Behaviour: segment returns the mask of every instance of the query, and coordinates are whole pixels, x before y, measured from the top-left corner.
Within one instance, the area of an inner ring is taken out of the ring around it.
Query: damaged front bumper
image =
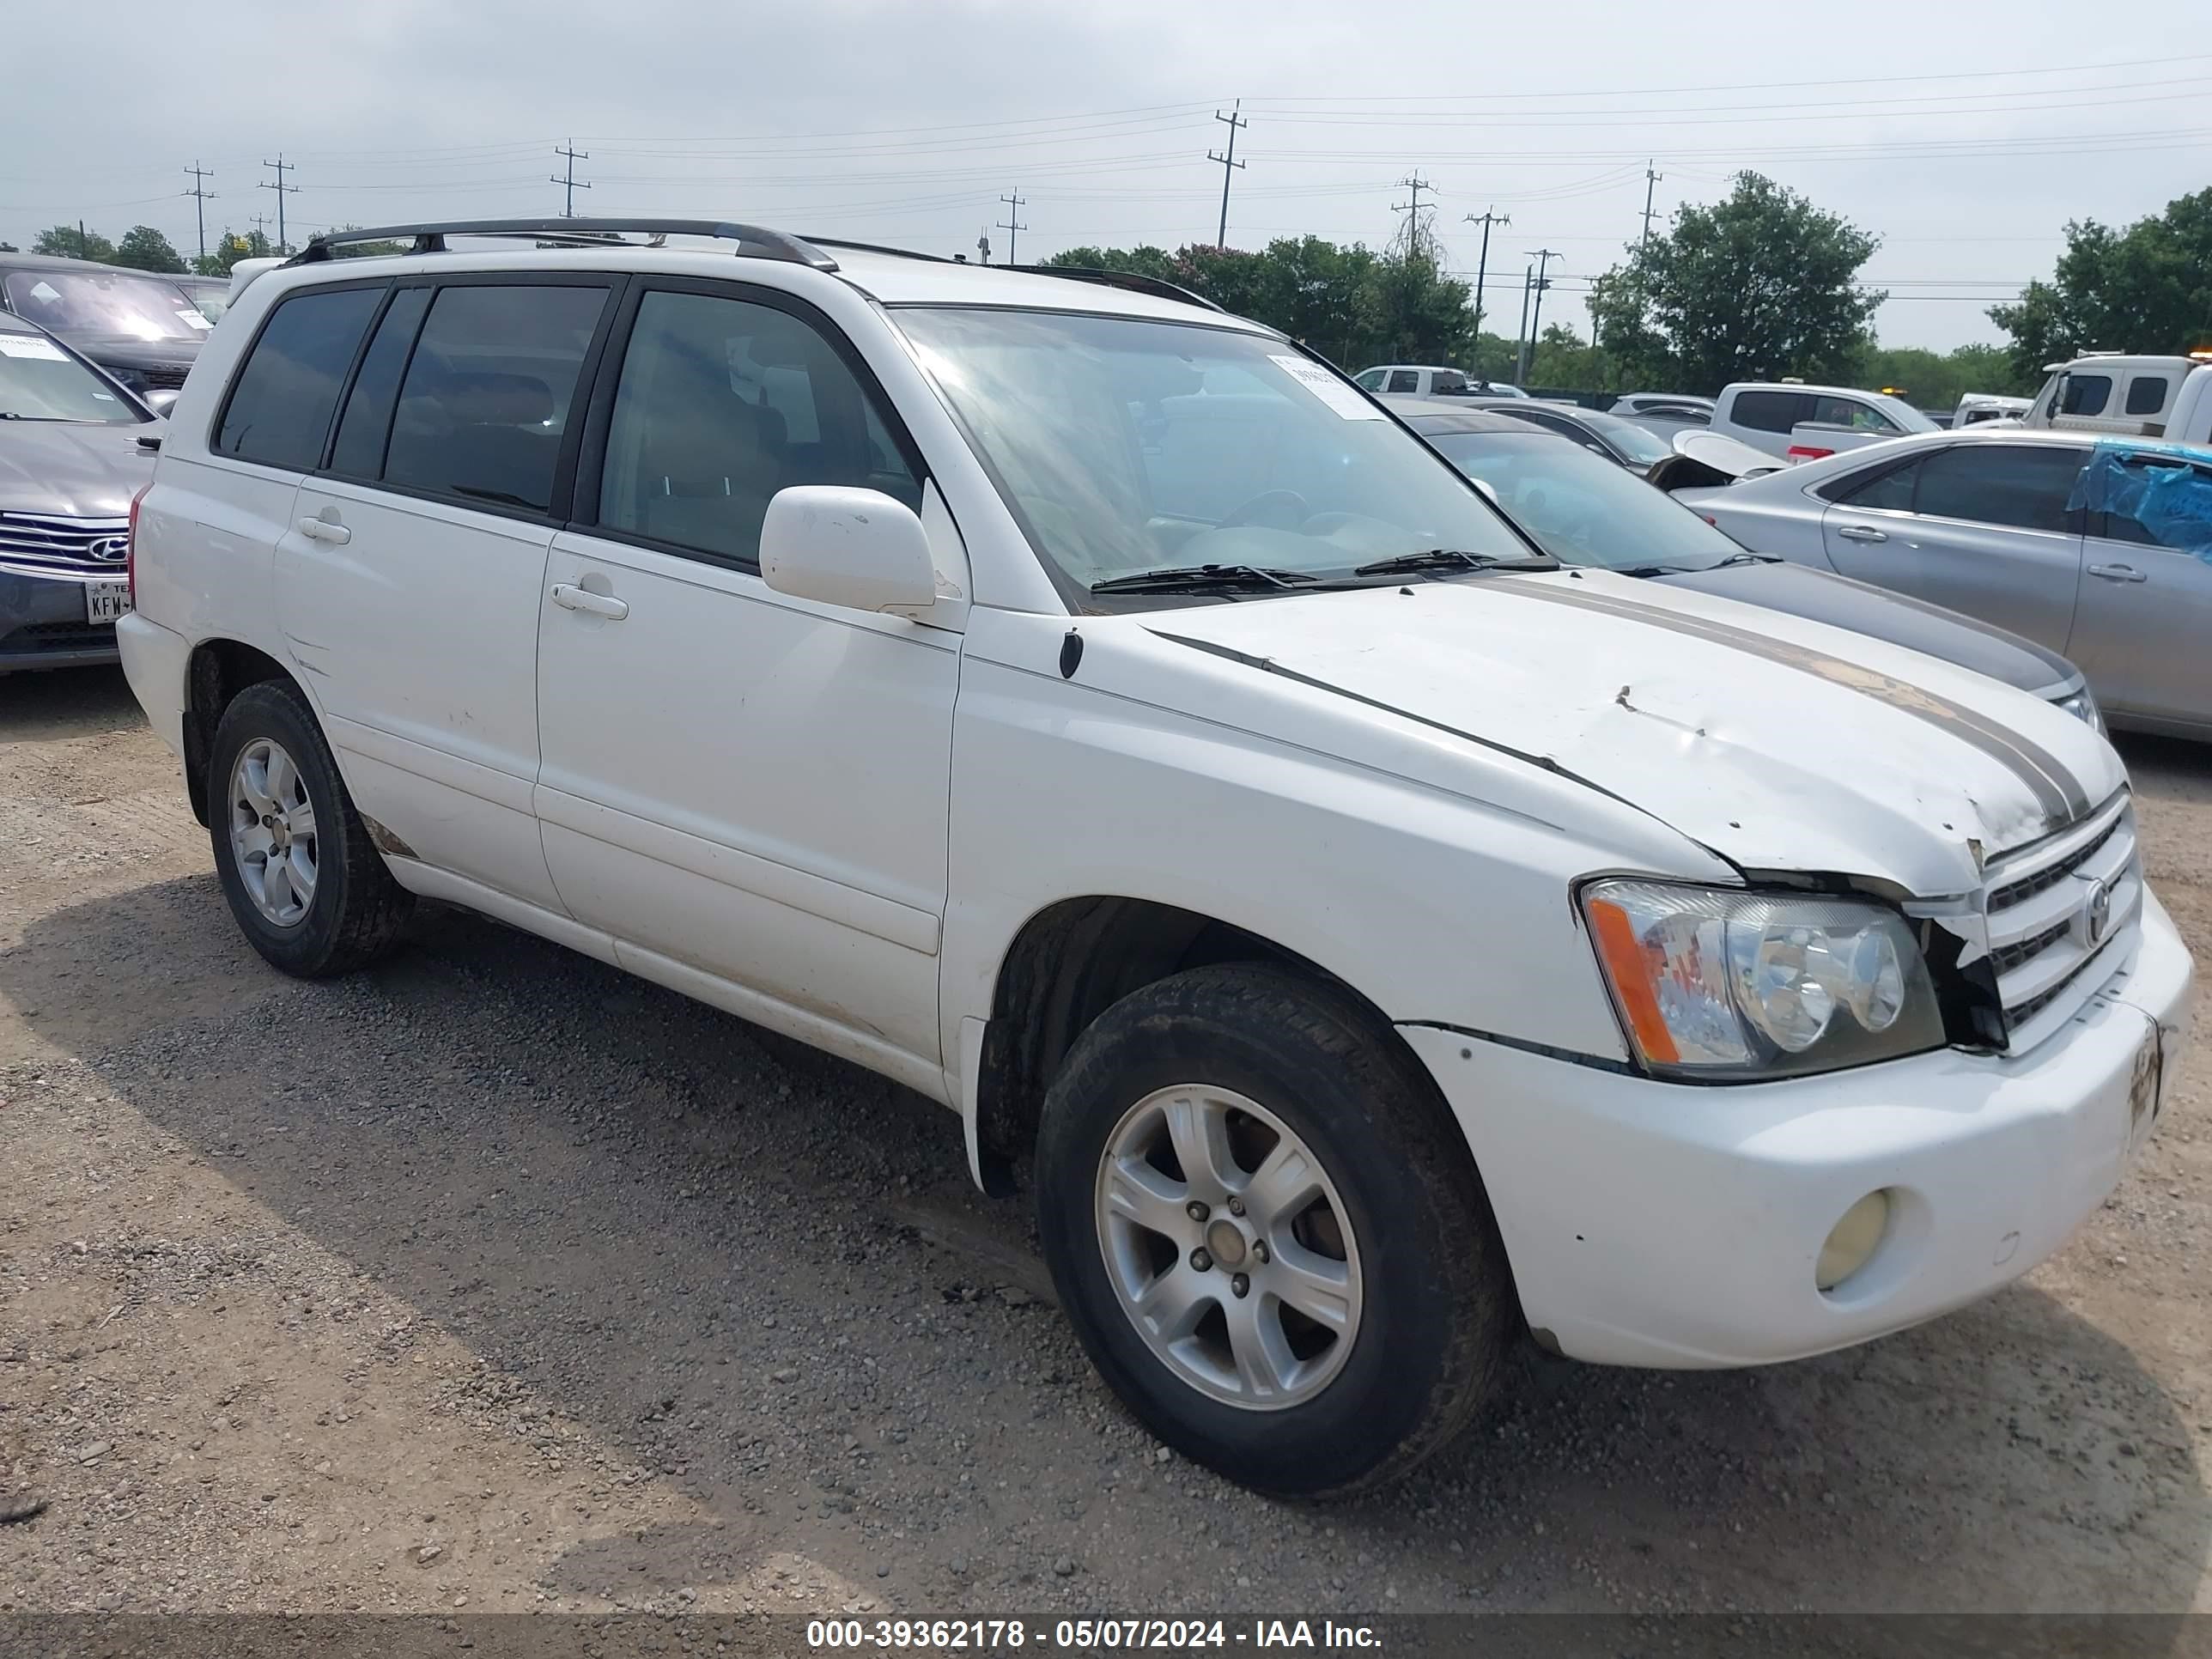
[[[2104,980],[2061,1027],[2020,1054],[1980,1055],[1954,1048],[1818,1077],[1725,1088],[1668,1083],[1515,1048],[1435,1026],[1401,1027],[1452,1105],[1486,1182],[1529,1324],[1565,1355],[1597,1362],[1672,1368],[1739,1366],[1812,1356],[1910,1326],[1987,1296],[2051,1255],[2112,1190],[2169,1095],[2185,1028],[2194,968],[2164,908],[2146,892],[2138,924]],[[1887,1229],[1862,1267],[1826,1292],[1814,1280],[1823,1243],[1848,1210],[1876,1191],[1890,1194]]]

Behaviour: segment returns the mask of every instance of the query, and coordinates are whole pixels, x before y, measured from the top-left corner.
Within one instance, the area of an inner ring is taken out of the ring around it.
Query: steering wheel
[[[1293,532],[1298,530],[1310,515],[1310,505],[1303,495],[1286,489],[1267,490],[1249,499],[1219,521],[1217,529],[1249,526]]]

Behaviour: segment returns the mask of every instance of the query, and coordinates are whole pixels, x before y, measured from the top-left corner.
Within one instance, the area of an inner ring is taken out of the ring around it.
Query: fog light
[[[1886,1233],[1890,1212],[1890,1197],[1886,1189],[1869,1194],[1853,1205],[1835,1225],[1823,1244],[1816,1263],[1815,1280],[1818,1290],[1829,1292],[1854,1274],[1869,1261]]]

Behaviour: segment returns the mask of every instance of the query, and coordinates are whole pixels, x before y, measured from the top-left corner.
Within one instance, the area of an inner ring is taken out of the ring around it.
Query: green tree
[[[1567,324],[1554,323],[1546,325],[1532,353],[1528,383],[1534,386],[1584,391],[1607,390],[1612,368],[1607,354],[1583,339]]]
[[[132,226],[117,246],[112,261],[117,264],[161,274],[184,274],[188,267],[165,234],[150,226]]]
[[[33,253],[82,258],[97,262],[112,262],[118,251],[113,244],[96,232],[86,231],[75,225],[58,225],[40,233],[33,246]]]
[[[243,258],[270,257],[274,251],[264,234],[258,230],[242,235],[226,228],[217,239],[213,250],[207,255],[194,261],[194,268],[198,274],[208,276],[228,276],[237,263]]]
[[[1920,408],[1934,410],[1954,408],[1961,394],[1970,392],[2027,396],[2033,391],[2040,377],[2021,378],[2005,347],[1984,344],[1960,346],[1946,354],[1923,348],[1893,348],[1870,344],[1852,378],[1856,385],[1893,391]]]
[[[1864,352],[1870,320],[1887,294],[1861,287],[1857,274],[1879,246],[1878,240],[1754,172],[1737,174],[1730,195],[1710,207],[1690,205],[1678,210],[1668,232],[1632,246],[1627,258],[1594,284],[1593,309],[1601,338],[1628,377],[1687,392],[1711,392],[1731,380],[1795,376],[1831,380],[1846,377]]]
[[[2012,337],[2012,358],[2021,377],[2039,380],[2042,365],[2094,349],[2176,355],[2212,343],[2212,187],[2171,201],[2163,210],[2117,231],[2094,220],[2068,222],[2065,248],[2049,282],[2032,282],[2016,303],[1993,307],[1987,314]]]

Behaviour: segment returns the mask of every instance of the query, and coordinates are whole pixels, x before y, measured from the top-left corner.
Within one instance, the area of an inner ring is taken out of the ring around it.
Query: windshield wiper
[[[1158,592],[1214,589],[1290,588],[1315,584],[1319,579],[1304,573],[1247,565],[1218,563],[1182,568],[1163,568],[1106,579],[1091,585],[1089,591],[1093,593]]]
[[[1633,578],[1650,578],[1686,574],[1700,574],[1706,571],[1743,565],[1784,562],[1780,556],[1745,552],[1728,556],[1708,565],[1674,565],[1654,564],[1630,567],[1597,567],[1608,569],[1614,574]]]
[[[1355,567],[1355,576],[1382,576],[1441,569],[1474,571],[1506,570],[1550,570],[1560,568],[1558,561],[1550,557],[1504,557],[1444,548],[1437,548],[1381,560]]]
[[[1727,556],[1711,568],[1719,568],[1755,563],[1785,562],[1781,556],[1766,555],[1747,551]]]

